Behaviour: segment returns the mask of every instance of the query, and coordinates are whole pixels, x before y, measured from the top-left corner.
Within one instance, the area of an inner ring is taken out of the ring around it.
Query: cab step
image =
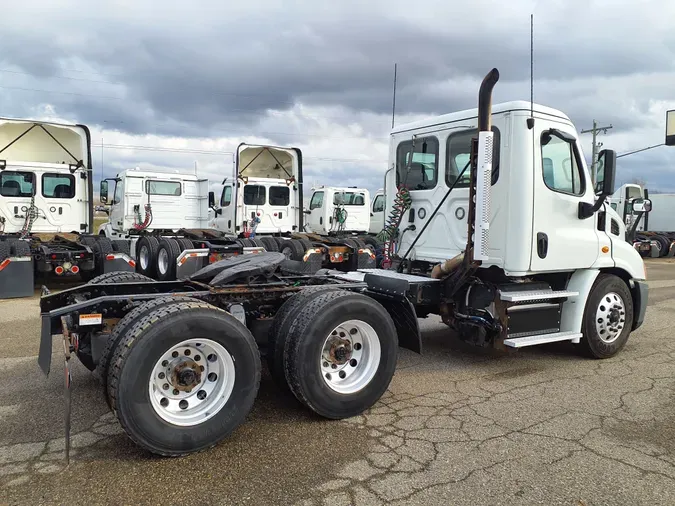
[[[512,338],[508,338],[504,340],[504,345],[517,348],[542,344],[561,341],[571,341],[574,343],[578,343],[583,336],[583,334],[579,332],[571,332],[560,332],[526,336],[528,337]]]
[[[500,299],[509,302],[523,302],[556,299],[577,296],[579,292],[563,290],[557,291],[547,289],[549,290],[519,291],[500,291]]]

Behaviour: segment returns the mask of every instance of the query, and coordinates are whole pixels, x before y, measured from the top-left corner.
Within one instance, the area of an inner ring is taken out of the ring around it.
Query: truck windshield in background
[[[162,195],[181,196],[181,182],[166,181],[148,180],[146,183],[146,193],[149,195]]]
[[[364,195],[360,193],[348,192],[343,192],[339,193],[335,193],[333,199],[333,205],[356,205],[361,206],[365,205],[365,200]]]
[[[244,205],[264,205],[266,200],[266,188],[261,185],[246,185],[244,188]]]

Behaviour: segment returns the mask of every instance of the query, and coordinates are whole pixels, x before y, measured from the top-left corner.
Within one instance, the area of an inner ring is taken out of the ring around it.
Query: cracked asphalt
[[[425,350],[422,356],[401,350],[397,371],[388,393],[365,415],[342,421],[323,421],[299,406],[292,396],[282,394],[264,373],[258,400],[246,423],[214,449],[181,459],[160,459],[141,452],[128,440],[109,411],[97,381],[76,361],[73,374],[73,455],[68,469],[63,463],[63,379],[59,348],[55,342],[53,373],[46,379],[35,364],[39,341],[38,299],[0,301],[0,504],[161,504],[350,505],[530,505],[534,504],[587,506],[598,505],[675,504],[675,342],[669,334],[675,323],[675,261],[651,260],[648,264],[650,302],[645,323],[618,356],[602,361],[583,358],[566,342],[505,353],[472,348],[455,339],[435,316],[422,320]]]

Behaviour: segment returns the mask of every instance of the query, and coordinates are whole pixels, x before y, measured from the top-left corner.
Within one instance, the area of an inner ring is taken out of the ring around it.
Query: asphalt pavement
[[[675,261],[649,260],[650,304],[644,326],[632,335],[623,352],[611,359],[599,361],[581,357],[570,343],[560,343],[505,353],[474,348],[459,342],[435,316],[422,320],[425,351],[420,356],[402,349],[395,377],[386,395],[365,415],[342,421],[325,421],[304,410],[292,396],[282,393],[264,372],[257,402],[247,421],[229,438],[211,450],[180,459],[155,458],[137,449],[122,431],[106,405],[99,383],[75,360],[73,375],[73,454],[69,468],[63,462],[63,378],[59,343],[55,343],[52,375],[44,377],[37,366],[39,324],[37,298],[0,301],[0,504],[138,504],[391,505],[602,505],[675,504],[675,342],[669,333],[675,325]]]

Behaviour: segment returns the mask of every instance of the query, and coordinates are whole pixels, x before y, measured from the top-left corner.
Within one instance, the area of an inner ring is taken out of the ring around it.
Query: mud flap
[[[395,300],[377,298],[378,302],[387,310],[392,318],[396,328],[398,336],[399,346],[420,354],[422,353],[422,342],[419,324],[414,307],[410,301],[406,300],[399,301]]]
[[[176,279],[179,280],[188,278],[209,264],[209,249],[187,249],[180,254],[176,260]]]
[[[113,272],[135,272],[136,262],[128,255],[124,253],[111,253],[106,255],[106,258],[101,271],[102,274]]]
[[[362,248],[358,250],[357,269],[369,269],[376,268],[377,264],[375,251],[370,248]]]
[[[10,257],[0,262],[0,299],[27,297],[33,296],[34,290],[34,264],[31,256],[23,256],[21,257]]]

